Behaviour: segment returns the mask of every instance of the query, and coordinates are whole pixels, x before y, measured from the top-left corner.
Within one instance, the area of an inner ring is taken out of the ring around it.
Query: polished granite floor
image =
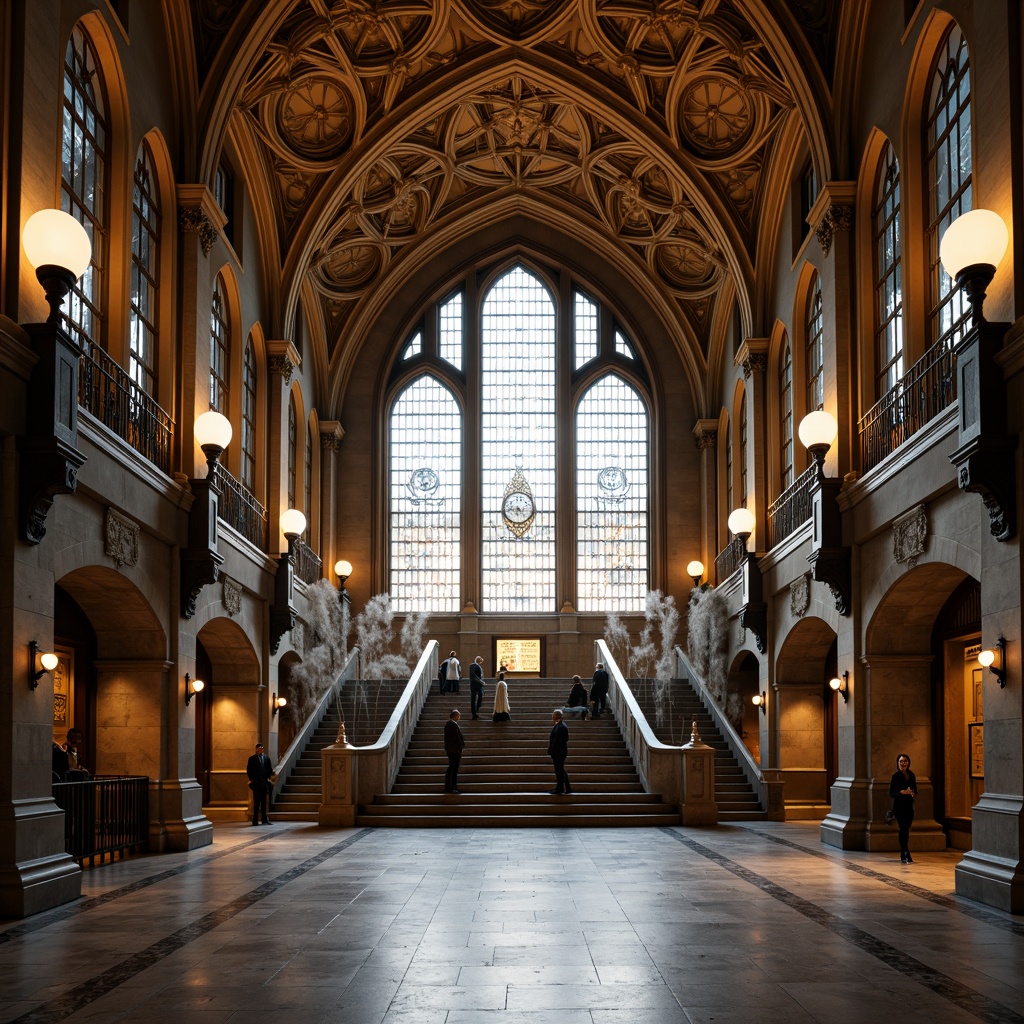
[[[628,1024],[822,1022],[1024,1022],[1024,920],[970,903],[953,895],[956,853],[922,853],[904,867],[896,855],[843,852],[819,845],[815,825],[772,823],[700,829],[546,830],[321,830],[309,825],[216,825],[214,845],[192,853],[136,858],[85,872],[81,901],[21,922],[0,922],[0,1021],[264,1022],[362,1024]]]

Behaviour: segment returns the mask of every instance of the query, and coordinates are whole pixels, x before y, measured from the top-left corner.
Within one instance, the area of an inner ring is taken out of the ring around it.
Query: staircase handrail
[[[649,793],[659,793],[666,803],[679,804],[682,800],[682,746],[665,744],[657,738],[604,640],[598,638],[595,642],[595,662],[603,662],[609,674],[609,702],[645,790]]]
[[[755,761],[750,751],[706,686],[704,681],[694,668],[680,646],[676,645],[674,651],[676,658],[676,677],[689,679],[703,706],[711,717],[736,759],[747,781],[753,789],[762,810],[769,810],[769,786],[761,768]]]
[[[418,723],[430,689],[437,675],[439,641],[431,640],[427,644],[383,731],[373,744],[351,748],[358,756],[358,770],[356,776],[356,799],[361,806],[370,803],[376,794],[390,792],[403,760],[413,733]]]
[[[349,653],[343,666],[331,685],[327,687],[312,713],[298,732],[275,768],[278,780],[272,788],[272,799],[280,793],[314,733],[323,720],[344,683],[358,676],[360,648],[355,645]]]

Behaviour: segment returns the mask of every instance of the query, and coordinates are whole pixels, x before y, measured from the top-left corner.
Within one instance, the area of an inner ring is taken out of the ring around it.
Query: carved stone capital
[[[301,366],[301,357],[292,342],[287,340],[270,340],[266,343],[268,354],[268,367],[271,374],[281,376],[286,385],[290,384],[293,371]]]
[[[321,421],[320,428],[321,449],[326,452],[336,452],[340,450],[341,442],[344,436],[344,431],[339,421]]]
[[[104,551],[112,559],[119,570],[125,565],[136,566],[139,560],[139,548],[140,528],[138,524],[108,507],[105,519]]]
[[[193,233],[198,235],[204,255],[209,256],[218,233],[212,222],[201,207],[197,206],[186,207],[179,207],[179,227],[183,234]]]
[[[697,421],[693,429],[696,446],[699,451],[703,451],[712,449],[717,445],[718,420],[714,419],[702,419]]]
[[[742,365],[744,378],[748,381],[754,373],[759,373],[764,374],[767,370],[767,355],[762,353],[750,353],[744,360]]]
[[[928,525],[926,507],[922,504],[915,507],[894,520],[893,525],[893,558],[900,563],[907,563],[908,568],[915,568],[919,558],[924,553],[928,534]]]
[[[853,226],[853,206],[836,204],[830,207],[823,217],[816,230],[816,235],[825,257],[829,255],[834,237],[838,233],[851,231]]]
[[[291,360],[287,356],[281,355],[276,355],[269,358],[268,363],[268,367],[271,374],[282,376],[286,384],[290,384],[292,372],[295,367]]]

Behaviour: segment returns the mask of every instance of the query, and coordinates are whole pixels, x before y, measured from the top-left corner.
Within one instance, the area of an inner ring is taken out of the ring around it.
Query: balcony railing
[[[787,538],[812,516],[811,486],[816,478],[817,467],[812,464],[794,482],[768,509],[768,526],[769,548],[773,548]]]
[[[889,392],[862,417],[860,424],[862,455],[862,468],[865,473],[878,464],[957,399],[956,360],[948,339],[943,339],[934,345],[895,385]]]
[[[303,540],[299,539],[293,543],[293,567],[295,577],[308,584],[313,584],[321,578],[322,560]]]
[[[149,778],[141,776],[101,777],[78,782],[55,783],[53,787],[53,796],[56,803],[65,813],[65,851],[79,863],[145,849],[148,842],[148,796]]]
[[[173,426],[171,418],[125,371],[97,346],[89,342],[80,359],[79,404],[166,474],[170,469],[170,448]]]
[[[267,540],[268,522],[266,510],[250,491],[239,482],[222,466],[218,466],[217,475],[220,491],[220,496],[218,517],[234,529],[262,551],[267,551]]]
[[[719,585],[730,577],[742,564],[746,556],[747,551],[745,542],[739,538],[734,538],[716,558],[715,564],[716,568],[716,579]]]

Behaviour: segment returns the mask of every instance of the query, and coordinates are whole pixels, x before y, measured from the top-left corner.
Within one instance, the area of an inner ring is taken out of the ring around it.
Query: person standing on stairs
[[[597,662],[592,681],[592,685],[589,696],[593,706],[593,717],[598,718],[607,708],[607,697],[609,685],[609,675],[602,662]]]
[[[444,728],[444,747],[448,760],[448,766],[445,776],[445,792],[457,794],[461,792],[457,787],[460,763],[465,744],[465,740],[458,723],[461,716],[458,709],[452,709],[449,719]]]
[[[448,667],[446,677],[448,691],[458,693],[460,689],[461,665],[456,655],[456,651],[452,651],[447,662]]]
[[[469,671],[471,698],[471,715],[473,720],[477,720],[479,716],[479,711],[482,703],[484,691],[484,682],[482,669],[483,657],[478,655],[470,666]]]
[[[495,691],[493,721],[496,722],[506,722],[511,720],[510,709],[504,671],[500,671],[497,678]]]
[[[552,759],[556,781],[556,788],[551,791],[551,795],[568,795],[572,793],[570,781],[564,766],[567,758],[569,731],[563,720],[562,710],[555,709],[552,714],[553,727],[550,734],[547,752]]]

